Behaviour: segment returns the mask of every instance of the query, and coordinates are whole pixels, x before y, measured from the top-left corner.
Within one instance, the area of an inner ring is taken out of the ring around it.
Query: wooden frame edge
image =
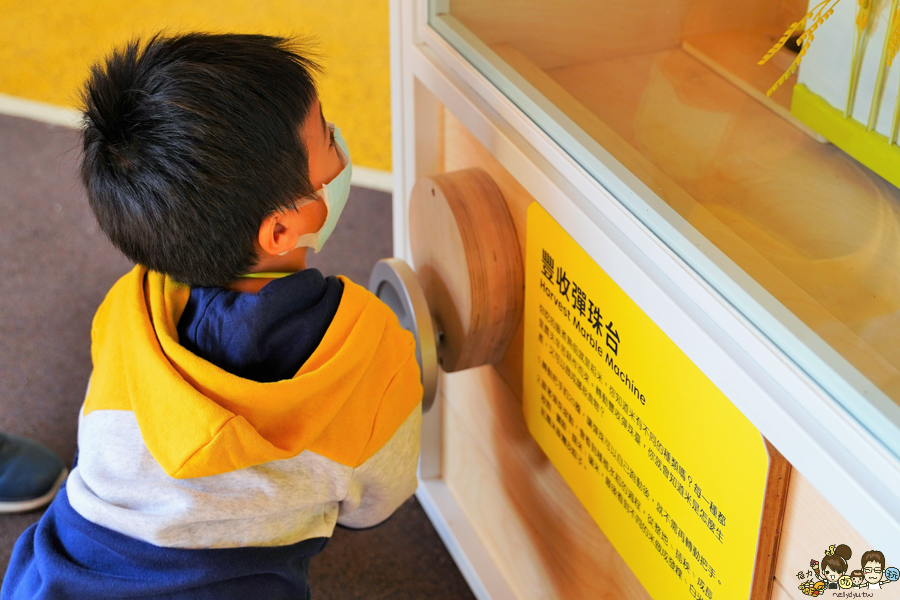
[[[762,513],[750,596],[751,600],[768,600],[772,597],[775,581],[776,566],[792,469],[792,465],[784,457],[764,436],[763,440],[769,457],[769,465]]]

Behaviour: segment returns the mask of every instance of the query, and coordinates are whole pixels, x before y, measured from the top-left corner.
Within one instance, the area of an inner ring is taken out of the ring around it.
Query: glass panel
[[[453,0],[432,4],[430,24],[568,152],[789,355],[882,442],[900,457],[900,224],[900,149],[887,143],[895,129],[894,111],[900,68],[880,68],[887,60],[885,39],[893,0],[874,1],[871,12],[859,18],[854,0],[746,0]],[[634,191],[650,207],[661,199],[820,338],[803,340],[757,304],[738,302],[734,279],[713,271],[685,238],[674,234],[659,210],[649,217],[634,205]],[[814,29],[816,38],[803,56],[794,38],[762,65],[757,64],[791,24],[799,23],[792,36]],[[615,175],[625,168],[647,186],[633,190]],[[766,93],[801,58],[799,73],[788,76],[770,97]],[[802,18],[810,8],[818,11],[804,24]]]

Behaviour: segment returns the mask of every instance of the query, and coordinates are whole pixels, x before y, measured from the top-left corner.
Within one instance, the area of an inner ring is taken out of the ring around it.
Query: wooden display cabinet
[[[793,122],[788,111],[790,84],[770,101],[763,93],[776,69],[751,73],[745,60],[760,57],[805,3],[765,0],[741,3],[712,0],[623,3],[454,0],[450,3],[394,0],[391,5],[395,255],[410,259],[407,199],[418,178],[474,166],[488,171],[504,194],[524,252],[527,207],[537,200],[592,257],[602,257],[610,276],[719,388],[788,461],[786,495],[772,494],[768,538],[778,542],[756,565],[774,579],[753,588],[752,598],[804,599],[796,574],[833,544],[884,551],[890,566],[900,560],[900,462],[887,441],[865,425],[867,414],[854,412],[854,397],[866,396],[888,425],[897,423],[900,353],[900,260],[900,191]],[[441,376],[439,399],[424,420],[418,496],[478,599],[650,598],[646,591],[527,431],[522,413],[522,323],[499,364]],[[875,592],[879,598],[900,598],[900,583]]]

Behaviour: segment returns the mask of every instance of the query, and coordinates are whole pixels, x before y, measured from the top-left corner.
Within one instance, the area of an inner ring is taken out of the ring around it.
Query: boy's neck
[[[250,269],[250,273],[268,273],[273,272],[280,273],[284,272],[289,273],[297,272],[306,269],[306,259],[307,247],[301,247],[293,250],[283,256],[269,255],[261,256],[257,264]],[[268,278],[247,278],[241,277],[224,286],[228,290],[249,293],[257,293],[274,279]]]

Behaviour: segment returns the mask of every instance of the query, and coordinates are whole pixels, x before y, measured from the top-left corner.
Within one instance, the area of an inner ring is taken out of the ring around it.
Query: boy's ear
[[[262,250],[271,255],[277,255],[294,249],[300,234],[297,211],[286,210],[288,211],[275,211],[264,218],[259,230],[258,242]]]

